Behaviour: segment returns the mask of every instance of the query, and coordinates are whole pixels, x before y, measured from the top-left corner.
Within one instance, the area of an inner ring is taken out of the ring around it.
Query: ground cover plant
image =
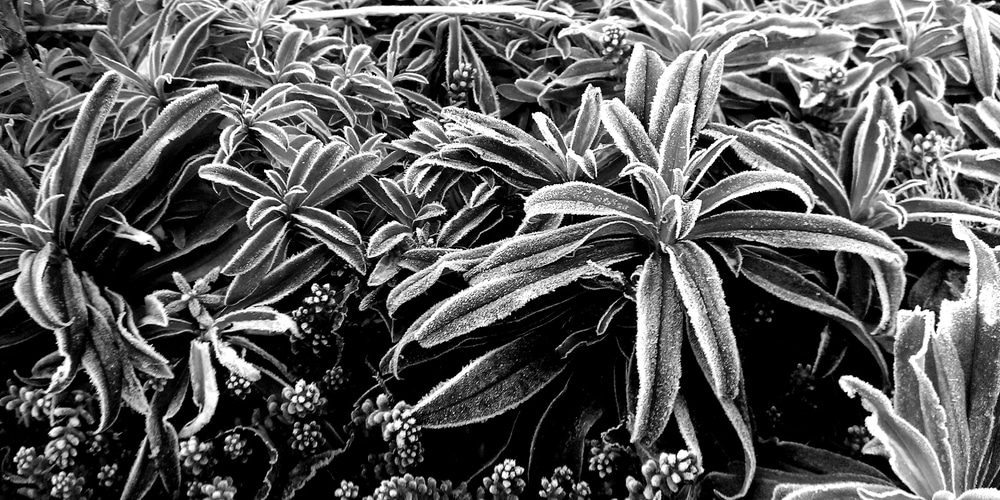
[[[545,500],[788,499],[1000,499],[1000,187],[1000,9],[991,2],[891,0],[330,1],[300,0],[0,0],[0,380],[0,499],[202,499]]]

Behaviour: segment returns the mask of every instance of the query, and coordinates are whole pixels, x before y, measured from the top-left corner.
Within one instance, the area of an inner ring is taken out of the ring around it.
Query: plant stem
[[[325,20],[350,17],[382,16],[387,17],[407,15],[435,15],[466,16],[489,15],[509,15],[531,17],[554,21],[564,24],[573,24],[575,20],[565,15],[517,6],[489,5],[468,5],[466,6],[375,6],[311,12],[293,15],[288,19],[292,22],[298,22],[318,20]]]
[[[0,13],[2,17],[0,21],[0,35],[7,53],[14,59],[22,76],[25,86],[33,105],[35,115],[39,114],[49,106],[50,97],[28,51],[28,45],[22,21],[12,0],[0,0]]]
[[[103,31],[107,29],[106,25],[94,24],[70,23],[58,24],[43,26],[31,25],[23,27],[25,32],[84,32]]]

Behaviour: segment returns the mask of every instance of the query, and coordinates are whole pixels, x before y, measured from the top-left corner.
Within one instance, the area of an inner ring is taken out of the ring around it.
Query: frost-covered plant
[[[730,202],[761,191],[780,190],[792,193],[810,209],[814,203],[812,191],[796,175],[771,170],[738,172],[704,188],[707,171],[735,141],[735,137],[720,137],[700,151],[695,141],[708,122],[720,87],[724,56],[739,40],[714,53],[686,52],[667,67],[656,56],[639,45],[630,63],[624,103],[618,99],[602,102],[601,118],[619,151],[631,162],[621,175],[632,181],[633,192],[576,181],[542,187],[524,200],[525,226],[542,221],[542,229],[525,232],[479,252],[458,252],[404,280],[388,297],[390,312],[420,294],[446,269],[461,270],[470,287],[439,303],[413,322],[389,360],[389,367],[397,367],[404,348],[411,342],[426,348],[440,346],[503,319],[537,298],[593,275],[614,276],[624,291],[633,293],[637,308],[635,362],[639,381],[632,409],[632,441],[648,445],[658,438],[673,416],[696,454],[698,449],[681,389],[681,350],[685,340],[745,448],[747,475],[744,494],[754,471],[751,433],[741,410],[743,374],[719,272],[710,251],[735,262],[747,255],[764,260],[777,253],[758,246],[853,252],[899,270],[905,259],[900,249],[882,234],[839,217],[806,213],[732,209]],[[566,353],[596,339],[570,337],[556,350],[534,336],[524,335],[482,356],[415,404],[413,414],[428,427],[458,425],[487,419],[520,404],[563,371]],[[609,268],[625,261],[639,266],[634,290]],[[484,394],[481,389],[498,385],[505,389]],[[607,314],[613,316],[624,304],[612,304]],[[809,292],[802,300],[823,300]],[[608,330],[597,328],[598,338]]]
[[[952,223],[956,236],[967,244],[969,250],[970,272],[965,291],[959,299],[943,301],[939,318],[930,310],[901,311],[894,346],[896,359],[894,392],[891,399],[865,382],[853,376],[841,377],[840,385],[850,395],[859,397],[870,414],[865,424],[874,437],[863,448],[864,453],[884,456],[908,490],[879,481],[836,482],[817,485],[783,485],[774,490],[774,499],[797,499],[856,498],[991,499],[1000,498],[1000,464],[998,460],[1000,445],[995,411],[1000,393],[1000,366],[996,357],[1000,328],[998,293],[1000,289],[1000,271],[997,249],[991,249],[956,220]]]

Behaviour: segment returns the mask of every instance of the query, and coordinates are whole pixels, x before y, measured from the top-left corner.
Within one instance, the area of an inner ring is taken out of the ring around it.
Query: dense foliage
[[[1000,187],[1000,10],[990,2],[953,0],[669,0],[369,2],[365,0],[0,0],[0,114],[0,368],[10,388],[0,400],[0,499],[233,499],[514,500],[537,495],[548,500],[707,498],[816,499],[1000,499]]]

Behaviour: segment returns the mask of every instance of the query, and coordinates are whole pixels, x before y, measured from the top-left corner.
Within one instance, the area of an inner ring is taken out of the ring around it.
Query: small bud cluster
[[[327,401],[323,398],[318,386],[314,383],[306,383],[304,379],[299,379],[296,383],[294,387],[287,387],[283,388],[281,393],[282,401],[280,405],[280,410],[285,417],[291,419],[300,419],[316,414]]]
[[[557,467],[550,478],[542,478],[541,483],[542,488],[539,492],[539,496],[547,500],[586,500],[591,497],[591,490],[587,482],[583,481],[577,482],[573,480],[572,473],[567,466]]]
[[[248,442],[244,437],[237,433],[231,433],[224,436],[223,451],[228,458],[232,461],[245,461],[252,451],[252,449],[248,447]]]
[[[952,137],[946,137],[933,130],[925,134],[915,134],[912,142],[910,158],[910,171],[913,177],[918,179],[929,178],[937,173],[943,157],[952,152],[957,146],[957,140]]]
[[[188,493],[188,497],[194,500],[233,500],[237,491],[234,481],[231,477],[225,477],[215,476],[209,481],[204,482],[196,481],[189,484]]]
[[[30,479],[42,473],[48,466],[47,462],[44,457],[39,456],[37,450],[32,447],[23,447],[18,450],[13,459],[17,474],[19,476]]]
[[[608,25],[603,28],[603,32],[601,40],[602,46],[602,57],[607,60],[617,65],[622,65],[626,62],[627,57],[631,50],[631,45],[625,38],[626,32],[621,26],[615,25]]]
[[[485,496],[486,492],[494,500],[518,500],[519,496],[523,493],[526,486],[524,478],[525,472],[524,468],[518,465],[514,459],[507,459],[495,466],[492,474],[488,477],[483,478],[483,486],[480,496]]]
[[[84,477],[79,477],[73,472],[61,471],[52,476],[50,494],[53,498],[69,500],[75,500],[80,498],[84,490],[85,482]]]
[[[847,83],[847,74],[845,68],[841,66],[830,66],[822,70],[822,77],[805,82],[800,89],[800,107],[805,110],[809,110],[814,116],[830,116],[842,107],[849,96],[844,88]]]
[[[605,440],[595,440],[590,441],[590,455],[588,469],[596,473],[600,478],[604,479],[609,477],[615,473],[616,469],[616,462],[622,454],[622,450],[620,446],[609,442]]]
[[[81,421],[76,417],[71,417],[62,425],[54,427],[47,433],[51,439],[46,445],[44,451],[46,459],[60,469],[68,469],[74,466],[82,443],[86,440],[86,434],[80,429]]]
[[[197,437],[193,436],[185,441],[181,441],[179,448],[179,457],[183,468],[193,476],[199,476],[214,465],[214,461],[212,456],[213,446],[211,442],[200,442]]]
[[[366,401],[362,406],[362,411],[369,410],[365,425],[370,428],[380,426],[383,440],[389,443],[390,451],[385,455],[386,463],[393,465],[389,469],[404,472],[409,468],[423,460],[423,446],[421,440],[422,428],[408,410],[412,407],[401,401],[390,408],[388,396],[381,394],[376,400],[377,408],[373,408],[370,401]]]
[[[463,62],[454,70],[450,76],[448,86],[448,94],[450,101],[454,104],[467,103],[474,86],[479,77],[478,71],[471,63]]]
[[[359,498],[360,488],[354,483],[347,480],[342,480],[339,487],[334,492],[334,498],[337,500],[353,500]]]
[[[372,500],[471,500],[471,496],[464,482],[454,487],[451,481],[439,481],[431,477],[427,478],[410,474],[405,474],[401,476],[393,476],[388,479],[382,480],[372,495],[365,498]],[[354,497],[341,496],[337,493],[338,500],[345,500]],[[337,492],[344,491],[350,493],[344,486],[345,481]],[[358,494],[354,490],[355,498]]]
[[[31,421],[43,421],[48,420],[53,408],[53,396],[48,394],[41,388],[30,388],[9,383],[9,395],[0,398],[0,405],[9,411],[13,411],[24,426],[29,426]]]
[[[308,349],[316,355],[326,354],[331,347],[339,342],[338,332],[344,324],[347,313],[346,302],[359,290],[359,281],[357,277],[346,270],[340,270],[336,276],[343,284],[339,287],[327,283],[321,284],[313,283],[310,288],[310,294],[303,299],[300,306],[290,314],[298,326],[298,331],[293,333],[291,339],[293,351],[298,352]]]
[[[119,465],[113,461],[113,463],[102,465],[97,474],[99,485],[105,488],[112,488],[117,484],[120,479],[119,470]]]
[[[225,383],[226,387],[230,392],[232,394],[241,400],[246,398],[250,393],[253,386],[253,382],[235,373],[230,373]]]
[[[649,459],[641,468],[644,481],[629,476],[626,481],[630,500],[652,500],[658,497],[670,496],[677,493],[680,489],[693,484],[702,471],[698,462],[699,457],[683,449],[675,453],[661,453],[658,460]]]
[[[844,441],[845,446],[850,450],[853,455],[860,456],[863,448],[873,437],[865,426],[857,425],[848,427],[847,432],[847,436]]]
[[[346,382],[345,370],[340,366],[334,366],[324,372],[322,379],[322,384],[324,388],[325,392],[332,393],[342,388]]]
[[[293,427],[292,434],[291,447],[296,450],[304,454],[309,454],[314,452],[326,442],[320,430],[320,426],[316,421],[304,422],[295,422]]]

